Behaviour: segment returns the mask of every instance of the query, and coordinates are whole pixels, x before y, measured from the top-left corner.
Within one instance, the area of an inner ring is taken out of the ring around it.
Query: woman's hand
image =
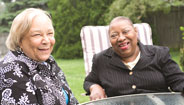
[[[100,85],[96,84],[95,84],[91,86],[90,89],[90,99],[91,101],[94,100],[102,99],[107,97],[104,90]]]

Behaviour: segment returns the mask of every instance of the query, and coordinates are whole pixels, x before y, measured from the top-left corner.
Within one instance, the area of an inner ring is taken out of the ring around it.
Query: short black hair
[[[109,25],[110,25],[114,22],[116,21],[125,20],[129,21],[132,26],[133,26],[133,22],[127,17],[123,16],[120,16],[113,18],[110,23]]]

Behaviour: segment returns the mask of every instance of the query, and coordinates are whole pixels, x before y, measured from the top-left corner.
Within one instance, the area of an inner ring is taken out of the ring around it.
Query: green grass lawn
[[[72,89],[72,91],[79,102],[80,103],[86,102],[89,101],[89,97],[87,96],[83,96],[80,94],[85,93],[85,92],[83,88],[83,83],[85,76],[84,63],[83,59],[79,59],[65,60],[61,59],[63,60],[56,60],[58,64],[64,72],[67,80],[71,89]],[[179,64],[179,54],[180,56],[179,52],[175,51],[172,51],[171,54],[172,58]]]
[[[67,81],[72,91],[79,102],[80,103],[86,102],[89,101],[89,97],[87,96],[82,96],[81,94],[85,93],[84,89],[83,88],[83,83],[85,76],[84,63],[83,59],[79,59],[65,60],[61,59],[63,60],[56,60],[58,64],[61,68],[65,74]]]

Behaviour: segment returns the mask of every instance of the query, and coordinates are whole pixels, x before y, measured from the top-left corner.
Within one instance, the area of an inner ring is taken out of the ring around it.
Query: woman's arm
[[[85,79],[84,84],[83,86],[87,93],[87,95],[90,95],[90,100],[95,100],[105,98],[106,96],[104,89],[100,86],[100,82],[98,76],[99,73],[97,72],[99,71],[97,66],[98,66],[97,56],[96,53],[93,57],[93,59],[92,70],[89,74]]]
[[[161,56],[160,62],[162,71],[166,79],[167,84],[168,84],[173,91],[175,91],[179,92],[183,91],[184,85],[184,72],[181,71],[178,64],[173,60],[172,59],[169,53],[169,49],[166,47],[161,51],[160,55],[161,53],[160,58]]]

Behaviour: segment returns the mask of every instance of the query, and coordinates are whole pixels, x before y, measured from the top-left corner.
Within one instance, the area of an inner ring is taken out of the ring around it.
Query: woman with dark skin
[[[138,34],[137,29],[133,25],[133,24],[129,18],[121,16],[114,18],[111,22],[109,26],[109,36],[112,47],[99,53],[94,55],[93,60],[92,70],[89,74],[85,79],[84,84],[84,88],[89,95],[90,93],[90,100],[95,100],[115,96],[131,94],[145,93],[162,92],[167,92],[171,90],[174,91],[182,91],[184,87],[184,73],[180,69],[178,65],[172,60],[167,47],[156,46],[152,45],[144,45],[139,41],[137,36]]]

